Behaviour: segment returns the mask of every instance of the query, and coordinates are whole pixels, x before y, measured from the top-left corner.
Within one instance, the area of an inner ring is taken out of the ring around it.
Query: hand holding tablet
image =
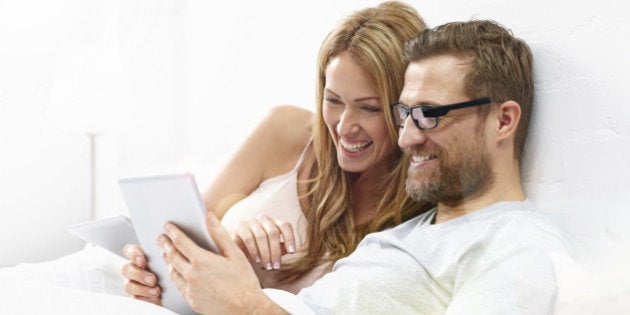
[[[164,232],[163,227],[166,222],[173,223],[189,236],[196,244],[208,250],[217,252],[216,245],[207,233],[205,222],[206,210],[192,173],[160,176],[128,178],[119,180],[120,188],[134,224],[139,242],[146,255],[150,271],[158,275],[158,284],[162,290],[162,302],[164,306],[180,314],[195,314],[170,279],[168,267],[162,258],[162,250],[157,243],[157,238]]]

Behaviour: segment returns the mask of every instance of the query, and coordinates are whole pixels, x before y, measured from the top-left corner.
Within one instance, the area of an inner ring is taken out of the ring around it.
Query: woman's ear
[[[521,114],[521,109],[519,104],[515,101],[509,100],[499,105],[497,115],[498,121],[497,138],[501,140],[507,139],[515,134],[518,125],[520,120]]]

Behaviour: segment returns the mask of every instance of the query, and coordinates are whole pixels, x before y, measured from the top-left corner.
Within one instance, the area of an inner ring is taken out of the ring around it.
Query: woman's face
[[[389,106],[383,106],[371,79],[367,72],[357,64],[349,53],[344,52],[330,60],[325,72],[326,81],[323,104],[323,117],[329,132],[336,146],[338,162],[341,168],[346,171],[356,173],[369,170],[390,156],[396,149],[396,144],[391,141],[385,119],[384,111],[389,110]]]

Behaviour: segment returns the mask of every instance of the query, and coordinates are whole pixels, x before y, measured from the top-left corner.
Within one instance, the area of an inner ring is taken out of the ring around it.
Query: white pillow
[[[555,311],[555,315],[581,315],[600,314],[604,315],[625,314],[630,314],[630,274],[625,266],[613,267],[614,264],[606,266],[582,263],[578,263],[564,256],[553,256],[557,276],[559,291]]]

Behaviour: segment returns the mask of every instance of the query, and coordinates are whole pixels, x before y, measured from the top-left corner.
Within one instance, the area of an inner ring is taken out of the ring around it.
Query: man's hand
[[[189,305],[197,312],[203,314],[242,314],[246,313],[269,314],[287,313],[274,303],[264,294],[259,285],[258,280],[250,264],[241,249],[237,246],[212,212],[208,212],[206,223],[209,234],[215,242],[221,253],[216,254],[200,247],[173,224],[165,223],[165,233],[158,238],[158,242],[165,252],[163,256],[170,269],[170,277]]]

